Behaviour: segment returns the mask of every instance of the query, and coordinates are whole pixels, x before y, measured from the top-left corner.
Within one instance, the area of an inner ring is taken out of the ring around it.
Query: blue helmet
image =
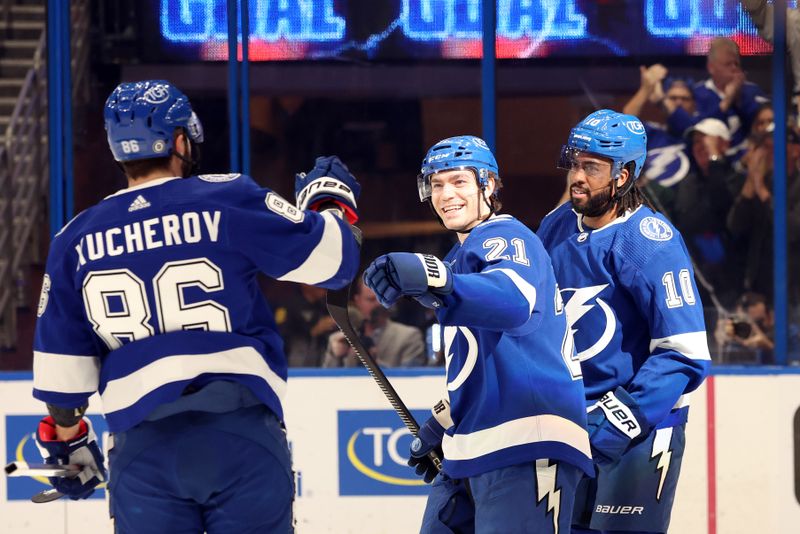
[[[480,187],[483,188],[487,186],[490,173],[494,173],[494,178],[498,178],[499,173],[497,163],[495,158],[485,141],[478,137],[469,135],[445,138],[438,142],[429,149],[422,163],[421,170],[417,180],[420,201],[424,202],[431,197],[430,175],[443,171],[468,168],[474,171]]]
[[[121,83],[107,99],[104,110],[104,117],[108,143],[114,157],[118,162],[170,156],[173,146],[173,137],[175,128],[183,128],[193,143],[202,143],[203,139],[202,125],[192,109],[188,99],[184,94],[169,82],[162,80],[150,80],[130,83]]]
[[[607,109],[603,109],[590,114],[571,130],[567,144],[563,146],[558,166],[569,170],[576,155],[582,152],[590,153],[611,159],[614,163],[611,176],[615,178],[628,163],[634,162],[635,166],[632,172],[633,180],[639,177],[646,158],[647,137],[643,123],[635,116],[620,113]]]

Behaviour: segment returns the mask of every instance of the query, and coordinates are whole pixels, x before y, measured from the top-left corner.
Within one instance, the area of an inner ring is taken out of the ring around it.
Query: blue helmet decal
[[[458,169],[470,169],[474,172],[480,187],[486,187],[491,172],[498,177],[499,172],[496,160],[491,150],[483,139],[470,135],[449,137],[436,143],[429,149],[422,163],[420,174],[418,178],[418,187],[420,199],[423,203],[431,197],[430,176],[439,172]]]
[[[203,130],[199,119],[194,112],[188,99],[182,92],[169,82],[164,80],[149,80],[144,81],[120,84],[107,99],[104,110],[104,118],[109,146],[116,161],[126,161],[169,156],[173,147],[173,136],[176,128],[183,128],[194,143],[203,143]]]
[[[590,114],[571,130],[569,136],[567,144],[562,147],[561,159],[558,166],[569,169],[569,162],[573,159],[575,154],[583,152],[590,153],[610,159],[614,162],[614,172],[615,176],[627,163],[634,162],[633,179],[637,179],[641,173],[646,157],[647,137],[643,123],[635,116],[616,112],[612,110],[604,109]]]

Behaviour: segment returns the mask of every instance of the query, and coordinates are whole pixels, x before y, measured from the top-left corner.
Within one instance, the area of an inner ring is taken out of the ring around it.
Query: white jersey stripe
[[[497,269],[492,269],[484,271],[484,273],[497,272],[501,272],[510,278],[513,283],[526,299],[529,305],[529,313],[533,313],[536,301],[536,288],[528,282],[512,269],[502,268]]]
[[[451,436],[445,434],[442,445],[445,458],[453,461],[474,459],[509,447],[544,442],[561,442],[570,446],[584,454],[587,458],[591,457],[588,435],[585,429],[570,420],[551,414],[544,414],[521,418],[505,422],[499,425],[470,433]]]
[[[321,213],[324,223],[324,229],[320,241],[308,257],[300,266],[278,278],[277,280],[297,282],[307,284],[318,284],[326,281],[333,277],[340,268],[342,261],[342,247],[343,239],[339,221],[329,210]]]
[[[285,396],[287,382],[280,378],[268,365],[261,354],[252,347],[240,347],[215,353],[166,356],[143,367],[126,376],[108,382],[102,396],[104,413],[108,414],[131,407],[144,396],[160,387],[174,382],[193,379],[202,374],[221,373],[251,375],[263,379],[275,393],[280,401]]]
[[[657,349],[674,350],[694,360],[711,360],[705,331],[699,331],[674,335],[663,338],[652,339],[650,343],[650,352],[652,353]]]
[[[682,408],[690,406],[690,402],[691,394],[689,393],[685,393],[679,397],[675,404],[672,408],[672,410],[676,410]]]
[[[98,357],[93,356],[71,355],[34,351],[33,369],[34,383],[34,388],[41,391],[70,394],[79,393],[95,392],[99,384],[100,362]]]

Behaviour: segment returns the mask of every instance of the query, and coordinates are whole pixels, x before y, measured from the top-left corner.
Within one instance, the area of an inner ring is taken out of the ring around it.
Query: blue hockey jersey
[[[587,436],[582,381],[550,261],[539,239],[511,215],[500,215],[491,218],[474,228],[462,244],[457,244],[444,260],[453,267],[453,293],[443,298],[444,306],[437,310],[437,319],[443,327],[447,388],[454,425],[447,430],[442,443],[445,470],[451,477],[462,478],[541,458],[566,461],[591,474],[591,455]]]
[[[670,426],[686,420],[689,399],[684,395],[699,387],[708,372],[711,363],[704,324],[702,303],[697,293],[690,258],[680,234],[664,217],[643,206],[596,230],[582,226],[582,216],[573,211],[568,201],[546,216],[537,233],[551,256],[583,372],[588,406],[593,404],[603,395],[621,385],[637,401],[649,427]]]
[[[243,384],[282,419],[281,399],[286,389],[287,363],[271,309],[259,290],[256,275],[260,271],[276,279],[340,288],[354,278],[358,265],[358,246],[348,226],[332,213],[301,212],[272,191],[261,188],[248,176],[223,174],[161,179],[117,192],[75,217],[53,240],[47,262],[34,340],[34,396],[44,402],[64,407],[80,407],[98,390],[110,430],[119,433],[137,424],[157,407],[214,381],[223,380]]]

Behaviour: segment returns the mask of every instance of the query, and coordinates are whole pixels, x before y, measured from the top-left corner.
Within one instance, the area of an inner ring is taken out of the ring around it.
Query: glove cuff
[[[417,253],[415,254],[422,264],[426,277],[428,287],[434,292],[438,294],[447,294],[451,293],[453,284],[450,267],[434,256],[429,254],[421,254]]]
[[[342,198],[345,202],[349,202],[353,208],[356,204],[356,200],[352,190],[343,182],[333,177],[323,176],[309,183],[296,195],[297,203],[297,208],[302,211],[308,209],[314,199],[317,199],[322,196],[335,199],[337,197]]]
[[[643,422],[638,415],[638,406],[633,398],[623,388],[619,387],[614,391],[609,391],[594,405],[603,411],[607,420],[618,430],[630,439],[634,439],[643,433]]]
[[[435,404],[431,411],[434,419],[445,429],[449,428],[454,425],[450,412],[450,402],[446,399],[442,399]]]
[[[344,214],[345,219],[352,225],[358,221],[359,217],[356,211],[352,207],[341,201],[326,196],[326,197],[312,203],[308,209],[315,211],[321,211],[321,208],[330,203],[334,204],[336,208],[340,209]]]

